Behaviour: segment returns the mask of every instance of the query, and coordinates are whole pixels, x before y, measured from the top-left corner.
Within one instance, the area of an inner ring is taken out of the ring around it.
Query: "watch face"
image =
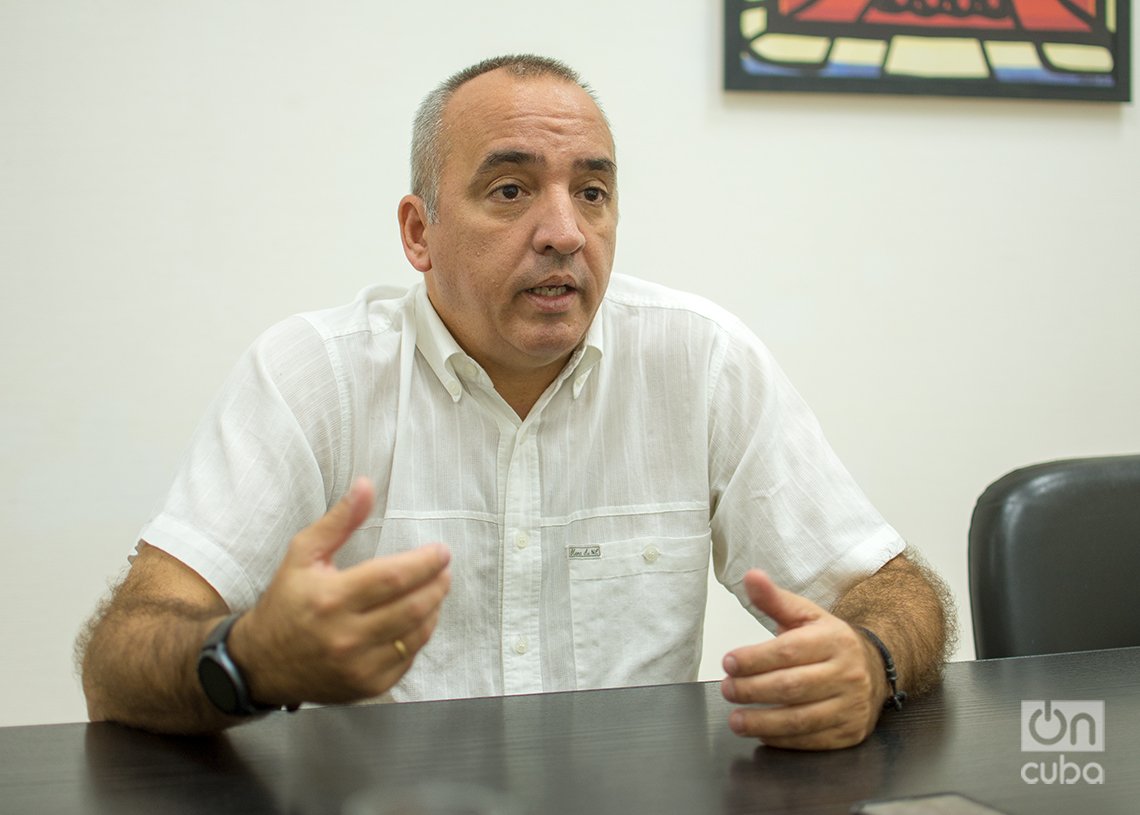
[[[221,665],[212,658],[203,656],[198,665],[198,674],[205,693],[211,702],[223,712],[231,715],[239,713],[239,701],[233,680]]]

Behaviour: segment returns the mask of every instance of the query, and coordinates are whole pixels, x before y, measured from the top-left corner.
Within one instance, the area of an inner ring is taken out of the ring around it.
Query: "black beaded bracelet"
[[[897,671],[892,657],[889,651],[877,635],[867,628],[860,626],[854,627],[863,634],[879,652],[884,664],[887,679],[891,689],[891,693],[885,701],[883,707],[887,709],[901,710],[907,695],[905,691],[899,691],[897,687]]]

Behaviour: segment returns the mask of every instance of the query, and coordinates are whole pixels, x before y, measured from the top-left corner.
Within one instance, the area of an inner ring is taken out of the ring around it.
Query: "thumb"
[[[345,495],[318,520],[298,533],[293,539],[288,557],[297,565],[309,565],[316,562],[328,560],[345,542],[367,517],[374,503],[374,488],[370,479],[360,476],[354,480]]]
[[[745,574],[744,583],[749,599],[756,608],[776,622],[781,633],[786,630],[799,627],[820,618],[824,612],[820,607],[803,597],[780,587],[761,569],[751,569]]]

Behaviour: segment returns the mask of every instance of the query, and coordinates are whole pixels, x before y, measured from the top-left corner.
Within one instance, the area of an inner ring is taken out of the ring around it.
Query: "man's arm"
[[[730,727],[739,734],[758,737],[768,745],[797,749],[832,749],[859,744],[873,731],[890,691],[881,654],[854,625],[874,631],[892,654],[898,674],[898,688],[913,698],[935,687],[954,639],[948,591],[937,576],[900,554],[874,574],[849,589],[829,612],[799,596],[777,587],[765,573],[756,569],[745,574],[745,586],[754,605],[777,622],[778,630],[775,640],[736,649],[725,656],[723,694],[731,703],[762,703],[772,707],[738,709],[730,715]]]
[[[384,693],[401,678],[433,631],[450,582],[447,548],[435,545],[337,570],[331,557],[368,515],[372,501],[372,486],[366,479],[358,479],[345,497],[322,518],[296,535],[271,583],[256,605],[240,618],[228,637],[228,649],[249,685],[251,697],[262,705],[287,706],[306,701],[331,703],[352,701]],[[209,632],[229,612],[224,601],[201,576],[174,558],[151,546],[143,546],[125,580],[96,614],[79,643],[84,688],[91,720],[112,720],[156,731],[185,733],[215,731],[243,721],[223,715],[206,698],[197,679],[197,655]]]

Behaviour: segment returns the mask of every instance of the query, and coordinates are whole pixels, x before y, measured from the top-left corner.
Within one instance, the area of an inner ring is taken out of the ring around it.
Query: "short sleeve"
[[[211,583],[231,608],[249,608],[267,586],[294,534],[323,515],[339,487],[340,438],[345,423],[334,363],[317,331],[304,319],[295,316],[266,331],[242,356],[195,432],[173,484],[158,513],[142,528],[139,538],[179,559]]]
[[[875,509],[830,447],[816,418],[765,347],[744,325],[729,321],[713,356],[709,395],[710,495],[714,569],[718,579],[770,629],[773,623],[752,609],[742,585],[744,573],[753,566],[765,569],[779,585],[829,609],[851,584],[873,573],[907,545]]]

